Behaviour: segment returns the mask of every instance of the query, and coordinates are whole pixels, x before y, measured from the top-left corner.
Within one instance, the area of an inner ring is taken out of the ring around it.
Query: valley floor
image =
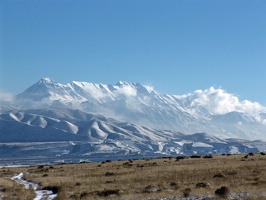
[[[23,179],[40,184],[38,189],[48,189],[57,194],[55,200],[76,199],[161,199],[167,200],[178,199],[214,199],[218,198],[227,199],[266,199],[266,155],[262,154],[251,154],[249,155],[228,155],[216,156],[209,158],[197,158],[167,157],[155,159],[128,160],[114,161],[107,160],[103,162],[68,164],[46,165],[25,167],[3,168],[0,169],[0,199],[34,199],[35,194],[33,190],[25,188],[10,178],[22,172],[24,173]]]

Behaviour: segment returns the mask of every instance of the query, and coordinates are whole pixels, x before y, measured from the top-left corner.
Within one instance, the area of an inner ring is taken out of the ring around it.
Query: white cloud
[[[127,96],[136,96],[137,94],[137,90],[133,87],[132,87],[129,85],[125,85],[122,87],[118,87],[116,91],[117,94],[120,95],[118,94],[123,94]]]
[[[13,94],[9,93],[10,92],[0,91],[0,101],[1,105],[3,103],[9,103],[13,101]]]
[[[190,100],[191,102],[190,107],[202,106],[210,112],[214,114],[223,114],[234,111],[248,113],[253,114],[257,114],[263,110],[264,110],[265,112],[266,108],[259,104],[260,103],[255,102],[247,101],[249,100],[240,101],[238,97],[233,94],[228,93],[224,90],[220,88],[216,90],[213,86],[208,89],[204,90],[196,90],[194,93],[183,96],[179,96],[179,98],[186,98]]]

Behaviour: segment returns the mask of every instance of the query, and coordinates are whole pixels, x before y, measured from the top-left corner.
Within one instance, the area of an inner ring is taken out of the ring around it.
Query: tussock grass
[[[11,199],[18,200],[23,200],[34,199],[35,195],[34,191],[25,189],[23,186],[15,182],[10,179],[12,176],[11,177],[12,172],[6,172],[5,170],[1,170],[0,168],[1,173],[0,180],[0,199],[3,200],[7,200]]]
[[[228,189],[223,197],[227,196],[229,191],[232,193],[248,192],[248,199],[255,199],[259,197],[266,198],[266,193],[263,197],[266,186],[266,156],[259,154],[255,154],[243,160],[244,155],[217,156],[207,159],[203,157],[195,158],[181,158],[174,159],[168,158],[127,161],[117,161],[97,163],[63,164],[62,165],[25,167],[18,168],[0,169],[1,177],[7,177],[20,172],[30,172],[23,178],[41,184],[41,188],[57,188],[58,193],[57,200],[66,199],[137,199],[158,198],[178,196],[202,196],[204,195],[215,196],[215,191],[224,187]],[[26,191],[8,178],[0,178],[0,186],[6,187],[6,191],[0,193],[3,195],[14,194],[27,193],[31,194],[31,191]]]

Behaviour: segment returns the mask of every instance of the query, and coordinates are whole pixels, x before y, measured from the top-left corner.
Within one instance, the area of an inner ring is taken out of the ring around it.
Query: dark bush
[[[80,194],[80,199],[82,199],[90,194],[86,193],[88,192],[84,192]]]
[[[115,195],[119,196],[119,190],[117,189],[114,190],[110,189],[109,190],[97,191],[97,193],[96,193],[98,196],[105,197],[112,195]]]
[[[260,155],[266,155],[266,153],[262,152],[261,151]]]
[[[53,192],[53,194],[57,194],[59,191],[59,187],[57,186],[46,186],[41,189],[43,190],[49,190]]]
[[[177,161],[183,159],[187,158],[184,156],[177,156],[176,159]]]
[[[146,193],[150,193],[155,192],[158,190],[156,188],[151,185],[149,185],[146,187],[145,188],[143,192]]]
[[[210,184],[206,182],[201,182],[196,184],[196,188],[205,188],[210,186]]]
[[[6,190],[7,189],[3,186],[0,186],[0,192],[5,192]]]
[[[217,197],[227,198],[229,195],[230,191],[228,187],[224,186],[220,187],[222,188],[218,188],[215,192],[215,195],[219,196]]]
[[[183,190],[183,193],[184,197],[188,197],[190,195],[191,191],[191,189],[189,188],[187,188]]]
[[[113,183],[113,181],[106,181],[107,184]]]
[[[221,173],[217,173],[219,174],[216,174],[212,177],[215,178],[221,178],[226,177]]]
[[[201,158],[201,156],[199,155],[193,155],[189,157],[193,158]]]
[[[211,155],[206,155],[202,158],[213,158],[213,156]]]
[[[170,184],[170,188],[171,187],[174,189],[178,189],[178,184],[175,182],[171,182]]]
[[[130,163],[129,162],[125,162],[125,163],[122,164],[124,165],[129,165]]]
[[[112,172],[107,172],[106,171],[105,176],[113,176],[116,175]]]

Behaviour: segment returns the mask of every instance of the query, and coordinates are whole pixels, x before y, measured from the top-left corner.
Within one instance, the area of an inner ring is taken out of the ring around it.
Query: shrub
[[[201,182],[196,184],[196,188],[205,188],[210,186],[210,184],[206,182]]]
[[[41,189],[43,190],[49,190],[53,192],[53,194],[57,194],[59,191],[59,187],[57,186],[46,186]]]
[[[177,156],[176,159],[176,161],[187,158],[184,156]]]
[[[80,199],[82,199],[90,194],[86,193],[88,192],[84,192],[80,194]]]
[[[224,186],[220,187],[222,188],[218,188],[215,192],[215,196],[216,195],[219,197],[223,198],[227,198],[229,195],[230,191],[228,187]]]
[[[131,163],[128,162],[124,162],[123,165],[129,165]]]
[[[174,189],[178,189],[178,184],[175,182],[171,182],[170,185],[170,187]]]
[[[112,172],[107,172],[106,171],[105,176],[113,176],[116,175]]]
[[[96,193],[98,196],[105,197],[112,195],[116,195],[119,196],[119,190],[117,189],[113,190],[111,189],[107,189],[109,190],[97,191]]]
[[[5,192],[6,190],[7,189],[3,186],[0,186],[0,192]]]
[[[191,158],[201,158],[201,156],[197,155],[192,155]]]
[[[189,188],[187,188],[183,190],[183,193],[184,197],[188,197],[190,195],[191,191],[191,189]]]
[[[213,158],[213,156],[211,155],[207,155],[202,158]]]
[[[212,177],[215,178],[223,178],[225,176],[221,173],[217,173],[219,174],[216,174]]]
[[[146,193],[150,193],[155,192],[158,190],[156,188],[151,185],[149,185],[146,187],[145,188],[143,192]]]

